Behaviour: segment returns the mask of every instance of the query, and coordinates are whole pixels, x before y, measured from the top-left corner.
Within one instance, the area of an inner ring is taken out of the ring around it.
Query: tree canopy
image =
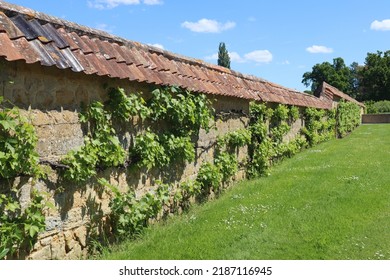
[[[310,86],[312,93],[316,92],[324,81],[351,96],[359,100],[390,100],[390,50],[385,52],[369,53],[367,55],[364,65],[360,65],[356,62],[353,62],[349,67],[345,64],[344,60],[340,57],[333,59],[333,64],[326,62],[316,64],[312,67],[312,71],[304,73],[303,76],[302,83],[306,86]]]
[[[363,100],[390,100],[390,49],[389,51],[383,52],[378,51],[377,53],[368,53],[366,58],[364,67],[361,67],[359,72],[360,76],[360,88],[361,96]]]
[[[321,86],[323,82],[326,82],[337,88],[345,93],[350,94],[352,93],[352,83],[353,77],[352,73],[351,68],[347,66],[342,58],[338,57],[333,59],[333,64],[326,62],[319,64],[314,65],[311,72],[307,72],[303,74],[302,83],[306,86],[311,86],[311,90],[313,93]]]
[[[226,48],[225,43],[221,42],[219,45],[218,60],[218,65],[225,67],[230,69],[230,58],[228,52]]]

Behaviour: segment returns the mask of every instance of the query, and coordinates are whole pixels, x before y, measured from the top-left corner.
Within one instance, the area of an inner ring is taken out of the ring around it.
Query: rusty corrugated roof
[[[0,1],[0,56],[9,61],[24,60],[27,64],[36,63],[46,66],[53,66],[63,69],[70,69],[75,72],[82,72],[88,75],[108,76],[114,78],[125,79],[159,85],[175,85],[194,91],[214,95],[232,96],[240,98],[301,106],[306,107],[331,108],[331,104],[326,100],[283,87],[256,77],[242,74],[229,69],[186,57],[111,35],[105,32],[96,30],[15,5]]]

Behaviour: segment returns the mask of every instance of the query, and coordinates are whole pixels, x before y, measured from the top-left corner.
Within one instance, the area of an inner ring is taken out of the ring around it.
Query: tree
[[[360,77],[361,100],[390,100],[390,50],[389,50],[385,52],[376,51],[378,53],[368,53],[366,58],[364,67],[361,67],[358,72]]]
[[[325,82],[337,88],[347,94],[351,95],[355,95],[353,83],[355,83],[354,77],[354,73],[351,68],[356,67],[355,63],[353,63],[350,68],[346,66],[344,60],[340,57],[333,59],[333,64],[326,62],[319,64],[314,65],[311,72],[307,72],[303,74],[302,83],[306,86],[311,86],[312,93],[316,92],[319,87]]]
[[[218,60],[218,65],[225,67],[230,69],[230,58],[228,52],[226,48],[225,43],[221,42],[219,45]]]

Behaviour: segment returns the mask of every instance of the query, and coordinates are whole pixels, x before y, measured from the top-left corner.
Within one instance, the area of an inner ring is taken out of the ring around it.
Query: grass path
[[[271,169],[271,175],[257,180],[242,182],[226,192],[217,200],[201,206],[194,206],[188,213],[147,229],[141,240],[132,241],[116,246],[101,256],[102,259],[386,259],[390,259],[390,125],[363,125],[345,139],[329,141],[307,150]]]

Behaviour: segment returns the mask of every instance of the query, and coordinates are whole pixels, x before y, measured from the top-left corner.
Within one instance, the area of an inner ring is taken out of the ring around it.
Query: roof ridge
[[[32,18],[55,25],[57,27],[61,27],[71,32],[75,32],[78,36],[87,35],[115,43],[118,43],[124,46],[139,48],[150,52],[164,55],[174,60],[195,65],[200,65],[216,71],[232,74],[232,75],[252,79],[248,76],[236,71],[203,61],[203,60],[190,57],[179,54],[163,49],[158,48],[150,45],[135,41],[111,34],[105,31],[83,25],[54,16],[49,15],[32,9],[0,0],[0,11],[4,12],[8,16],[11,14],[21,14],[26,16],[31,19]]]
[[[211,63],[209,63],[201,59],[194,58],[175,53],[167,50],[158,48],[150,45],[135,41],[111,34],[105,31],[83,25],[54,16],[49,15],[32,9],[0,0],[0,11],[3,11],[7,15],[15,13],[24,15],[30,18],[34,18],[41,21],[55,25],[57,27],[61,27],[71,32],[75,32],[78,36],[87,35],[101,39],[102,39],[128,47],[134,47],[153,53],[161,54],[173,60],[195,65],[206,67],[206,68],[220,72],[249,80],[268,84],[300,93],[302,92],[276,84],[259,77],[252,75],[243,73],[230,69]]]
[[[24,60],[29,64],[38,62],[44,66],[55,66],[61,69],[69,68],[75,72],[83,72],[88,75],[108,76],[114,78],[125,79],[159,85],[177,85],[187,89],[214,95],[230,96],[261,101],[295,105],[307,107],[329,108],[329,104],[315,97],[303,93],[295,89],[288,88],[253,75],[248,75],[198,59],[188,57],[141,43],[122,38],[105,32],[55,17],[20,6],[8,3],[0,0],[0,39],[3,46],[0,50],[0,56],[9,61]]]

